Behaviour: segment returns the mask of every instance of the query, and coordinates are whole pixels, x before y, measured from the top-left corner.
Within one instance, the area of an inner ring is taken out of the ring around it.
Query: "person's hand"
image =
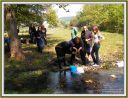
[[[74,51],[77,51],[77,48],[75,47],[72,48],[76,50]]]
[[[73,54],[77,54],[77,48],[75,47],[72,48],[76,51],[71,50],[73,51],[72,52]]]
[[[80,47],[77,52],[78,52],[79,54],[80,50],[82,50],[82,47]]]
[[[86,42],[88,42],[88,39],[85,39]]]
[[[87,42],[91,40],[90,37],[89,39],[85,39],[86,42],[87,40]]]

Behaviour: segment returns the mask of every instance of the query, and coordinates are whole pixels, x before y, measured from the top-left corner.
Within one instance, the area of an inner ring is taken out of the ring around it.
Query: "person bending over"
[[[85,57],[81,42],[80,38],[78,37],[75,38],[69,41],[64,41],[55,46],[56,53],[59,65],[60,68],[62,68],[62,64],[65,65],[66,65],[65,62],[65,54],[71,54],[70,63],[71,64],[73,64],[74,59],[75,61],[75,56],[76,54],[80,54],[82,62],[83,62],[84,65],[85,63]]]

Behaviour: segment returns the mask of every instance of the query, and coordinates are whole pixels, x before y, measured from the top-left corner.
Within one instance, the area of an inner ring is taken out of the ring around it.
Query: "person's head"
[[[74,40],[76,44],[79,44],[80,42],[81,41],[79,37],[76,37]]]
[[[78,66],[78,62],[79,61],[75,60],[73,61],[73,65]]]
[[[41,27],[43,30],[45,28],[43,24],[42,23]]]
[[[92,30],[93,30],[94,33],[98,33],[99,29],[98,26],[93,26]]]
[[[71,29],[75,29],[73,28],[76,27],[75,25],[71,24],[70,27]]]
[[[88,28],[87,26],[83,26],[83,28],[85,31],[89,29]]]
[[[38,30],[41,31],[41,26],[40,27],[39,25]]]
[[[5,38],[9,37],[7,33],[5,34],[4,35]]]

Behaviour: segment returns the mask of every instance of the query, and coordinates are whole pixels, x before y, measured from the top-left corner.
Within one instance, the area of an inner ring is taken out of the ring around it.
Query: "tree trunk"
[[[17,61],[22,60],[24,60],[25,56],[24,55],[21,47],[21,43],[18,37],[17,28],[16,20],[15,15],[15,13],[11,7],[11,5],[7,7],[5,11],[7,12],[5,12],[6,16],[6,20],[5,20],[8,26],[8,30],[9,36],[11,40],[10,45],[10,51],[11,57],[10,55],[11,59],[19,60]]]

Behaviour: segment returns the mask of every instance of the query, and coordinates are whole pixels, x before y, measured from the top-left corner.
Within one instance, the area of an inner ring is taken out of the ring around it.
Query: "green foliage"
[[[55,11],[51,8],[48,10],[47,17],[48,23],[52,26],[57,26],[59,21],[58,22],[58,18]]]
[[[7,8],[10,7],[12,11],[13,10],[15,12],[16,22],[17,20],[17,25],[20,26],[23,24],[23,25],[27,26],[31,23],[36,22],[34,23],[39,23],[43,21],[44,19],[44,17],[41,17],[45,15],[41,12],[46,10],[52,5],[48,4],[42,4],[44,5],[36,4],[26,4],[28,5],[24,4],[12,4],[8,5],[9,4],[5,5],[5,12]],[[5,25],[6,27],[6,22]]]
[[[70,25],[76,26],[78,22],[78,21],[77,17],[73,17],[71,21],[70,20]]]
[[[92,4],[88,5],[86,4],[83,8],[82,12],[79,13],[76,17],[76,19],[80,20],[77,22],[78,21],[74,21],[77,23],[78,27],[80,27],[84,25],[89,25],[87,26],[91,27],[94,25],[98,25],[102,31],[103,30],[104,30],[112,32],[123,32],[124,20],[124,10],[123,12],[124,7],[123,4]]]
[[[62,18],[58,18],[60,19],[60,23],[64,28],[68,28],[70,24],[70,22],[72,19],[72,17],[60,17]]]
[[[5,14],[6,16],[6,10],[7,12],[8,8],[12,10],[13,11],[14,11],[18,27],[21,26],[28,26],[32,23],[39,24],[43,22],[44,21],[48,21],[51,26],[57,26],[58,24],[58,18],[55,11],[50,7],[53,5],[49,4],[42,4],[44,5],[40,4],[5,4],[4,10],[5,12],[4,16]],[[67,4],[55,4],[59,6],[57,7],[64,9],[65,11],[69,11],[65,8],[69,5]],[[5,30],[7,30],[9,28],[7,23],[6,22],[5,20]]]

